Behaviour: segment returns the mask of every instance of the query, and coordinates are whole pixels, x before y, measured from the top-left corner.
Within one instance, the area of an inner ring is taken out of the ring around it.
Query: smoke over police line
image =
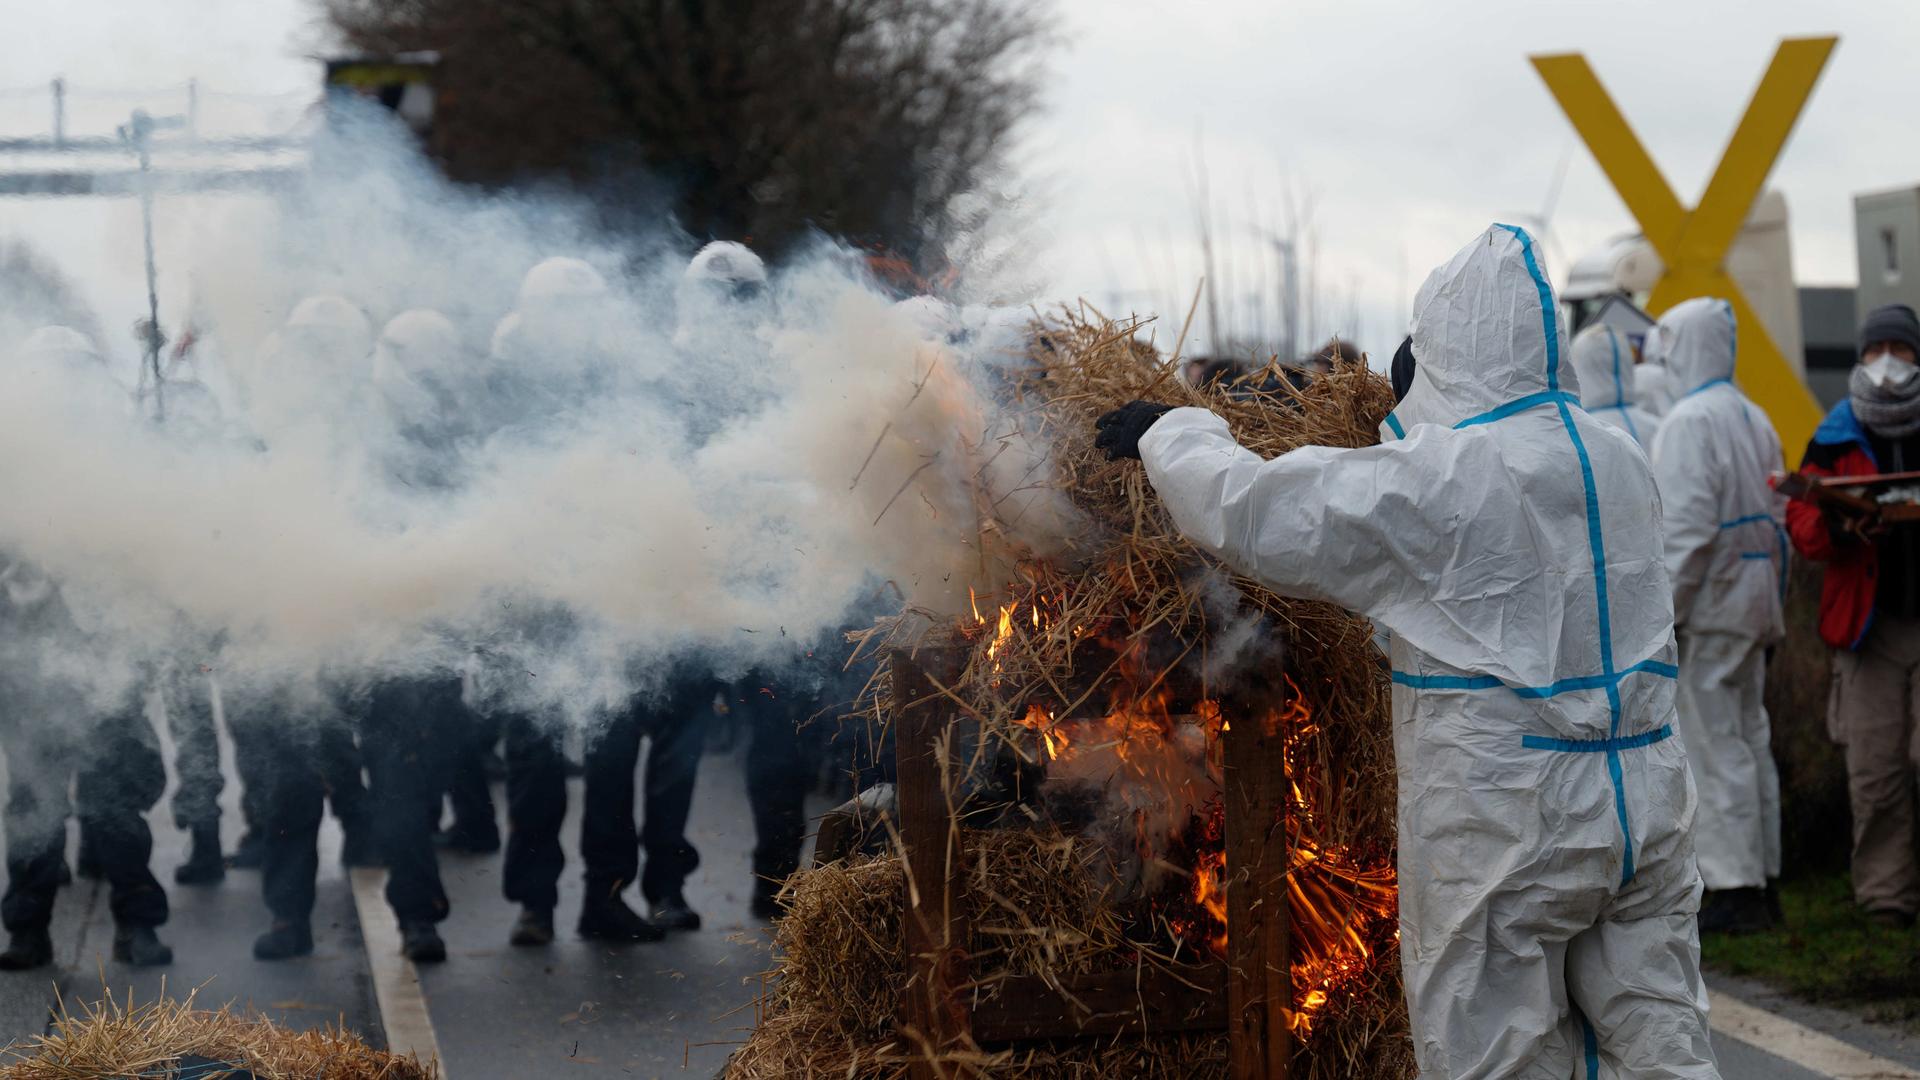
[[[990,500],[1042,551],[1069,532],[1068,512],[1031,479],[1046,467],[1045,452],[1014,432],[995,406],[993,370],[1025,350],[1021,309],[896,303],[865,280],[856,258],[826,242],[769,269],[745,246],[681,243],[668,231],[614,241],[560,201],[484,196],[448,188],[375,131],[353,134],[359,157],[386,164],[350,175],[323,169],[270,201],[159,206],[189,258],[161,266],[191,292],[168,380],[129,402],[130,364],[107,359],[125,343],[51,329],[7,345],[16,377],[0,405],[0,545],[20,577],[57,582],[77,624],[111,661],[88,673],[106,697],[136,678],[141,663],[222,642],[216,665],[227,680],[276,680],[318,671],[391,675],[458,664],[476,649],[491,657],[492,693],[552,712],[585,715],[646,687],[651,660],[697,651],[724,672],[796,655],[879,595],[949,614],[994,583],[995,563],[977,548],[976,498]],[[58,323],[56,312],[11,311],[18,324]],[[57,251],[45,253],[72,275],[88,270]]]

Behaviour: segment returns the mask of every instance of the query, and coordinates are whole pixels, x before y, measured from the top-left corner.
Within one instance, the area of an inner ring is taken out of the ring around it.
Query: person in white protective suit
[[[1522,229],[1495,225],[1429,276],[1415,300],[1408,390],[1384,426],[1382,445],[1357,449],[1306,447],[1266,461],[1235,443],[1224,420],[1206,410],[1135,403],[1102,418],[1098,444],[1121,456],[1136,448],[1155,490],[1187,538],[1279,593],[1347,606],[1390,630],[1397,767],[1402,962],[1418,1062],[1424,1080],[1716,1077],[1694,919],[1700,892],[1691,836],[1695,797],[1682,743],[1672,737],[1676,666],[1668,579],[1654,519],[1659,504],[1648,463],[1627,435],[1581,411],[1552,292],[1536,246]]]
[[[1638,405],[1632,345],[1618,329],[1606,324],[1595,324],[1576,334],[1571,346],[1571,355],[1580,386],[1582,407],[1594,417],[1628,432],[1642,448],[1651,447],[1661,419]]]
[[[1664,507],[1666,559],[1674,590],[1674,610],[1679,639],[1679,726],[1700,795],[1695,842],[1707,896],[1699,916],[1702,932],[1767,929],[1778,917],[1767,886],[1781,871],[1779,778],[1770,748],[1770,723],[1763,702],[1767,649],[1785,636],[1781,603],[1786,571],[1785,501],[1770,488],[1769,477],[1783,466],[1782,447],[1767,417],[1731,382],[1736,360],[1736,322],[1730,305],[1722,299],[1699,298],[1679,304],[1664,315],[1657,329],[1669,373],[1681,392],[1650,452]]]
[[[1672,374],[1667,367],[1665,346],[1656,326],[1647,333],[1641,348],[1641,362],[1633,369],[1637,404],[1656,417],[1664,417],[1672,408],[1678,395]]]

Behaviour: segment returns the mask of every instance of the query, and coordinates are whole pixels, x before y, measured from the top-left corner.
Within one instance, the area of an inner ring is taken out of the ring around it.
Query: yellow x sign
[[[1581,54],[1534,56],[1531,61],[1664,262],[1664,271],[1648,301],[1648,310],[1656,316],[1680,301],[1700,295],[1729,299],[1737,316],[1740,352],[1737,381],[1770,416],[1780,435],[1790,462],[1795,464],[1821,418],[1819,405],[1789,365],[1725,267],[1726,254],[1739,233],[1838,39],[1826,37],[1783,40],[1695,209],[1685,210]]]

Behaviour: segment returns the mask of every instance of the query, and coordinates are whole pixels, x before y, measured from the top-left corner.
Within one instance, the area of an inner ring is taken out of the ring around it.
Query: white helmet
[[[33,361],[49,361],[79,366],[104,364],[104,358],[89,338],[75,329],[62,325],[49,325],[38,328],[25,338],[20,348],[22,359]]]
[[[607,285],[602,275],[586,262],[576,258],[557,256],[542,261],[527,272],[519,289],[518,304],[523,308],[533,304],[565,300],[600,297],[607,293]]]
[[[327,294],[307,297],[295,306],[278,338],[277,347],[313,354],[333,363],[363,362],[372,348],[373,334],[371,322],[359,307],[341,296]]]
[[[742,291],[766,287],[768,276],[763,260],[745,245],[730,241],[714,241],[701,248],[688,264],[684,276],[686,281],[716,285],[732,291]]]
[[[358,306],[341,296],[326,294],[306,297],[295,306],[286,323],[288,328],[323,328],[353,332],[371,338],[371,322]]]
[[[382,330],[375,346],[376,364],[380,366],[390,365],[402,371],[444,368],[456,360],[460,346],[459,334],[451,320],[441,313],[432,309],[418,308],[403,312],[391,319]]]

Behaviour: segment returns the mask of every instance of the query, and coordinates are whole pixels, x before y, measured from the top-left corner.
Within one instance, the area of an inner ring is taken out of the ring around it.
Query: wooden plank
[[[1230,1038],[1229,1080],[1287,1080],[1292,1037],[1285,1016],[1292,1006],[1288,904],[1285,877],[1289,857],[1284,819],[1286,781],[1282,731],[1252,716],[1233,716],[1223,733],[1225,834],[1228,887],[1227,1026]]]
[[[1149,967],[1060,978],[1058,989],[1036,976],[1006,979],[992,984],[972,1005],[972,1027],[975,1037],[983,1043],[1080,1037],[1223,1030],[1227,1025],[1224,965],[1212,963],[1167,970]]]
[[[912,1046],[937,1052],[963,1044],[969,1037],[969,1017],[958,988],[966,982],[966,946],[969,936],[965,913],[964,854],[947,797],[942,752],[953,733],[956,710],[943,703],[933,681],[950,686],[956,683],[965,655],[957,650],[924,650],[917,656],[898,648],[890,653],[897,772],[898,822],[908,878],[903,937],[908,972],[902,1003],[903,1032]],[[909,1071],[913,1080],[940,1080],[942,1072],[929,1061],[915,1061]]]

